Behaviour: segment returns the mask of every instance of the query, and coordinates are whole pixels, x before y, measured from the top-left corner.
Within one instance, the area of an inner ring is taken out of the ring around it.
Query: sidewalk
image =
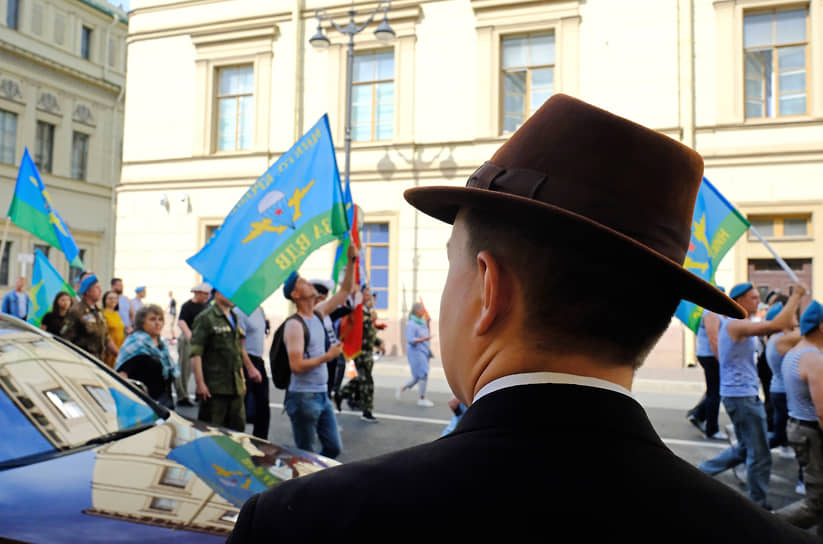
[[[701,367],[683,368],[651,368],[641,367],[636,374],[633,386],[635,392],[688,394],[699,395],[705,391],[704,375]],[[399,356],[384,356],[375,363],[373,373],[376,378],[384,378],[384,381],[399,382],[410,377],[410,372],[406,358]],[[429,376],[431,382],[436,380],[441,381],[447,388],[442,362],[438,359],[432,359]]]

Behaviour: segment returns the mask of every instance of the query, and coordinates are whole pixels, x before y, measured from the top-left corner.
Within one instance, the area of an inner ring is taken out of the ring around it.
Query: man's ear
[[[493,255],[487,251],[481,251],[476,258],[481,291],[480,312],[474,327],[474,335],[481,336],[488,333],[493,327],[497,323],[510,312],[515,293],[514,279],[506,268],[502,266],[499,260]]]

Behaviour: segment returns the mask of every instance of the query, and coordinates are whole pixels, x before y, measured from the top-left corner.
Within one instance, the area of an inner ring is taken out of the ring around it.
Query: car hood
[[[0,472],[0,509],[3,519],[0,536],[28,542],[58,542],[66,540],[88,542],[223,542],[231,530],[240,508],[247,498],[283,481],[339,464],[334,460],[296,449],[277,446],[243,433],[238,433],[192,421],[172,412],[167,419],[137,434],[40,462]]]

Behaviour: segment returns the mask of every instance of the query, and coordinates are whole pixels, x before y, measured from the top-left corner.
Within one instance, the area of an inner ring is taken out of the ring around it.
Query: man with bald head
[[[422,212],[453,225],[447,246],[448,274],[441,299],[439,336],[444,369],[451,389],[467,409],[454,431],[441,439],[372,459],[339,466],[275,486],[244,504],[229,542],[352,540],[366,535],[395,534],[412,520],[423,519],[437,529],[437,537],[469,542],[505,538],[516,541],[563,535],[568,541],[803,542],[811,539],[677,457],[664,445],[631,392],[633,375],[667,327],[681,298],[721,314],[743,318],[743,310],[723,293],[682,268],[689,243],[694,204],[704,169],[698,153],[663,135],[568,96],[555,94],[461,187],[421,187],[407,190],[404,197]]]

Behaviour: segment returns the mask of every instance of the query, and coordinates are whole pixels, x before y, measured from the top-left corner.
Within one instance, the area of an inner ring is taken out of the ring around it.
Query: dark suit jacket
[[[444,537],[458,537],[460,542],[487,541],[502,534],[516,542],[518,538],[575,542],[689,542],[693,543],[818,542],[813,536],[796,529],[751,502],[747,497],[708,477],[670,451],[658,437],[641,406],[628,396],[602,389],[572,385],[544,384],[511,387],[486,395],[468,409],[453,434],[432,442],[367,460],[344,465],[280,484],[250,499],[243,508],[229,542],[320,542],[330,537],[332,542],[380,541],[443,541]]]

